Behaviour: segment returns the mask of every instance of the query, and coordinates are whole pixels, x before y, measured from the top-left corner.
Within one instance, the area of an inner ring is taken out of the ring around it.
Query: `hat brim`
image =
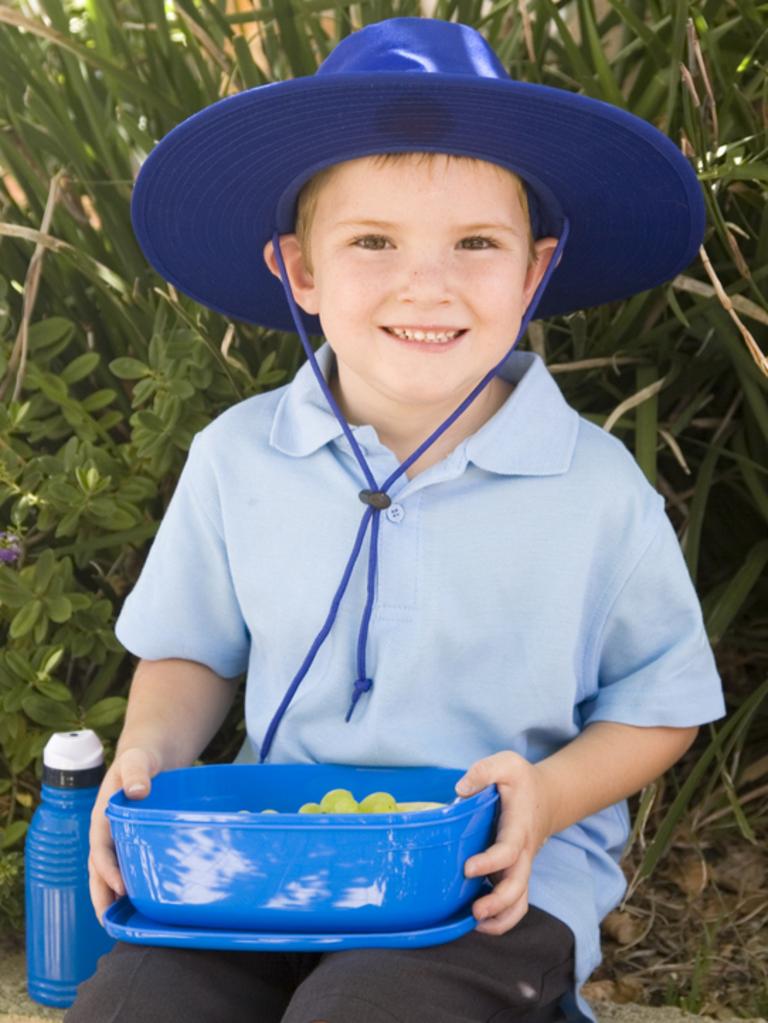
[[[705,228],[705,205],[695,172],[678,148],[651,124],[611,104],[558,89],[510,80],[469,80],[467,75],[416,74],[410,71],[306,77],[254,88],[216,102],[181,122],[156,145],[142,166],[132,194],[131,213],[135,233],[148,262],[180,291],[228,317],[281,330],[296,330],[282,285],[264,263],[263,248],[274,232],[292,232],[296,196],[302,184],[322,167],[372,153],[421,150],[479,157],[511,169],[530,182],[550,212],[544,223],[555,234],[557,206],[569,217],[570,232],[561,263],[554,272],[536,310],[536,318],[563,314],[621,299],[664,283],[686,268],[697,253]],[[308,334],[322,334],[319,318],[303,314]]]

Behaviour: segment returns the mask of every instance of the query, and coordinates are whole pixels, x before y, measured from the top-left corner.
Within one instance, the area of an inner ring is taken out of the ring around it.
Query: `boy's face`
[[[281,236],[281,249],[296,302],[308,313],[319,315],[323,331],[337,358],[340,395],[347,414],[364,423],[369,409],[394,415],[429,406],[437,413],[453,409],[512,346],[526,308],[544,272],[558,240],[551,238],[535,242],[539,260],[528,269],[526,224],[513,179],[496,165],[439,159],[430,164],[413,161],[378,166],[368,157],[342,163],[319,194],[310,236],[312,272],[306,266],[295,234]],[[387,328],[431,328],[463,330],[459,338],[446,344],[399,340]],[[270,241],[263,251],[271,271],[280,277]]]

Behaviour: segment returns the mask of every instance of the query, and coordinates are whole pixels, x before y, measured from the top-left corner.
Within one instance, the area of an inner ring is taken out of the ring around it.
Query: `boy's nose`
[[[431,295],[437,294],[448,293],[455,285],[453,274],[446,260],[440,257],[424,257],[420,259],[411,261],[403,270],[402,295],[427,293]]]

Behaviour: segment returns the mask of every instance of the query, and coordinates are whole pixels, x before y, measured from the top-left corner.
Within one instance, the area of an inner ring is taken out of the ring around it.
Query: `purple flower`
[[[4,531],[0,531],[0,563],[11,563],[15,561],[19,558],[21,552],[21,548],[19,540],[15,534]]]

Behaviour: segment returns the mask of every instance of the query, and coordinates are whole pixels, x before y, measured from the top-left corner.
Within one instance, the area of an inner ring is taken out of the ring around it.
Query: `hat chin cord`
[[[371,530],[368,564],[367,597],[357,641],[357,678],[354,682],[351,702],[344,721],[349,722],[359,698],[373,687],[373,680],[367,676],[365,655],[368,631],[374,600],[380,511],[392,504],[386,490],[451,426],[497,374],[526,330],[552,274],[559,264],[569,233],[569,222],[566,216],[556,249],[524,315],[515,341],[498,364],[493,367],[447,419],[379,486],[344,416],[338,406],[319,367],[302,321],[301,314],[293,296],[282,256],[278,231],[273,232],[272,242],[282,282],[295,325],[310,364],[321,388],[347,439],[369,486],[359,492],[358,498],[366,505],[348,562],[324,623],[285,694],[269,726],[260,750],[260,764],[266,760],[278,726],[300,684],[332,627],[370,524]]]

